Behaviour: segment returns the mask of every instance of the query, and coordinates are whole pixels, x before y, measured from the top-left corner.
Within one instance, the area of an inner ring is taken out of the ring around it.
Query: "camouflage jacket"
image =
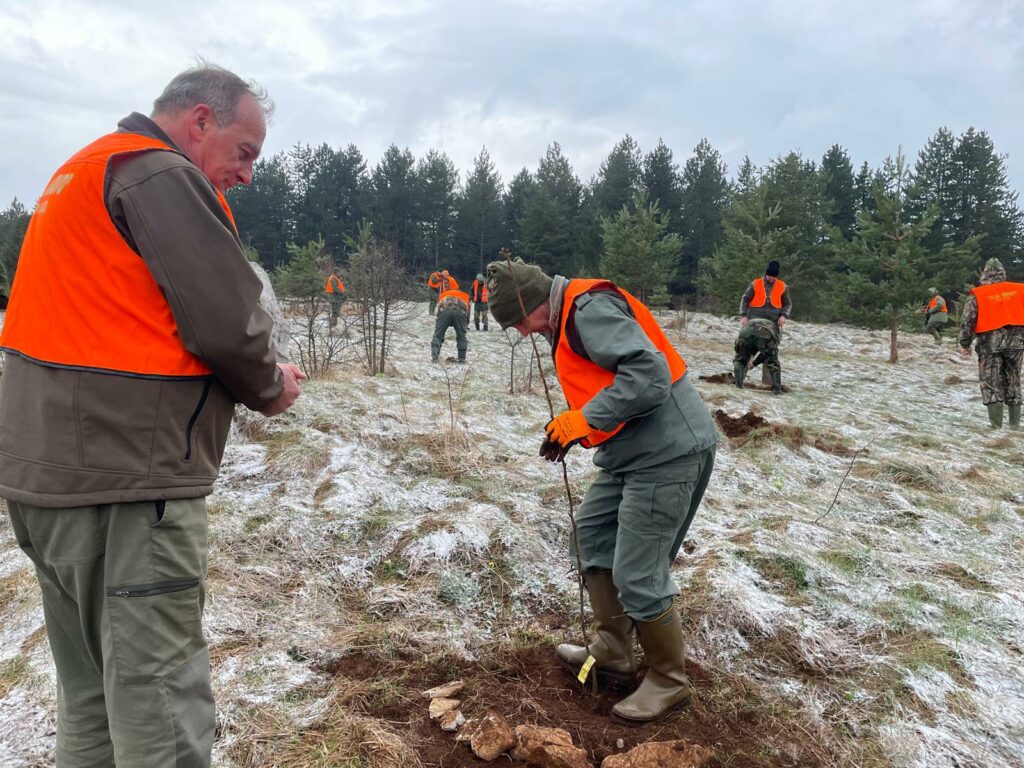
[[[469,305],[465,302],[458,298],[453,296],[449,296],[441,301],[437,306],[437,312],[442,312],[448,310],[456,310],[462,312],[468,316],[470,311]]]
[[[992,353],[1008,350],[1024,349],[1024,326],[1007,326],[975,335],[974,330],[978,316],[978,307],[976,297],[971,293],[965,301],[961,314],[958,341],[959,346],[969,349],[973,339],[978,353]],[[1005,270],[998,262],[991,266],[987,265],[981,275],[980,284],[985,285],[1005,281],[1007,278]]]

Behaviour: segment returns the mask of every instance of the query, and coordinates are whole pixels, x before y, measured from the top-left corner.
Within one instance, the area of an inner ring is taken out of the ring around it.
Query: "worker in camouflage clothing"
[[[468,335],[470,304],[470,296],[464,292],[456,289],[449,289],[440,293],[437,305],[434,335],[431,344],[432,362],[438,362],[441,348],[444,342],[448,328],[454,327],[456,332],[457,362],[465,363],[468,346]]]
[[[1008,407],[1010,427],[1019,430],[1022,398],[1020,375],[1022,360],[1024,356],[1024,284],[1007,281],[1005,269],[997,258],[987,260],[982,272],[979,286],[971,290],[962,310],[958,341],[961,355],[969,358],[972,339],[978,355],[980,387],[983,401],[988,411],[990,422],[993,428],[1002,427],[1004,406]]]
[[[755,350],[760,350],[765,369],[769,373],[773,394],[782,394],[781,367],[778,357],[778,347],[781,337],[781,330],[787,321],[792,307],[787,285],[779,278],[780,266],[778,261],[772,259],[767,266],[763,277],[753,280],[741,299],[740,311],[741,319],[741,331],[735,345],[734,371],[738,387],[742,387],[743,376],[738,371],[742,365],[744,376],[749,361]],[[748,325],[760,320],[753,329],[748,330]]]
[[[933,337],[937,344],[941,344],[941,332],[945,328],[949,321],[947,303],[937,289],[933,287],[928,289],[931,299],[925,310],[925,317],[926,329]]]
[[[744,379],[747,371],[762,363],[770,373],[773,384],[773,392],[777,394],[781,393],[781,368],[778,357],[778,347],[780,336],[778,325],[765,318],[755,318],[743,325],[735,343],[734,371],[735,383],[738,388],[743,388]],[[779,379],[778,391],[775,388],[774,382]]]
[[[649,309],[627,292],[607,280],[552,278],[536,266],[506,259],[488,265],[489,309],[501,328],[542,334],[551,342],[555,369],[569,408],[548,422],[539,454],[550,461],[561,461],[569,449],[578,444],[594,450],[593,462],[600,470],[575,515],[575,539],[569,544],[588,591],[597,629],[589,645],[561,644],[555,649],[559,659],[581,683],[594,674],[600,680],[632,680],[637,669],[632,632],[637,631],[648,671],[637,689],[611,709],[616,717],[637,721],[651,721],[690,700],[691,690],[686,671],[681,618],[674,599],[680,593],[671,569],[708,484],[714,463],[718,431],[688,375],[685,361],[667,338]]]

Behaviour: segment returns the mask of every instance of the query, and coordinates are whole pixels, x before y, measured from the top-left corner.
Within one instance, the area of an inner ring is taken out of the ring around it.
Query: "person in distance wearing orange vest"
[[[458,282],[446,269],[441,272],[439,288],[441,294],[442,293],[453,290],[458,290],[460,287]]]
[[[781,337],[781,330],[787,321],[791,311],[791,303],[787,285],[779,278],[780,266],[778,261],[772,259],[767,266],[763,277],[753,280],[741,299],[740,312],[741,334],[736,343],[736,356],[733,363],[738,386],[742,386],[741,368],[745,373],[749,359],[754,353],[753,341],[757,341],[764,348],[759,354],[769,375],[774,394],[782,394],[781,367],[778,357],[778,347]],[[748,331],[747,325],[751,320],[767,321]]]
[[[434,271],[428,276],[427,283],[430,293],[428,303],[428,313],[434,316],[440,291],[442,274],[438,271]]]
[[[440,294],[437,309],[437,316],[431,346],[431,352],[432,362],[438,362],[441,348],[445,340],[445,336],[449,327],[454,327],[456,332],[457,362],[465,364],[468,345],[468,328],[470,308],[470,296],[464,292],[454,289],[448,289]]]
[[[948,323],[948,309],[946,301],[937,288],[928,288],[931,298],[925,310],[925,319],[926,329],[933,337],[937,344],[941,344],[941,333]]]
[[[645,305],[610,281],[548,277],[538,267],[518,261],[492,261],[487,272],[490,311],[502,329],[514,327],[522,334],[541,333],[551,342],[555,369],[569,408],[548,423],[540,455],[559,462],[574,444],[594,449],[593,462],[601,469],[575,515],[578,540],[569,542],[573,565],[578,556],[597,626],[596,636],[589,646],[562,644],[555,649],[560,661],[581,679],[597,673],[599,680],[632,679],[637,668],[630,631],[636,626],[649,670],[637,690],[612,709],[619,718],[649,721],[690,700],[691,689],[685,673],[681,620],[673,599],[680,593],[670,571],[707,486],[714,463],[718,433],[708,411],[686,374],[686,365]]]
[[[346,290],[343,282],[333,269],[326,280],[325,289],[330,305],[330,327],[335,327],[340,313],[341,306],[346,297]]]
[[[483,330],[488,331],[488,312],[487,308],[488,298],[488,289],[483,274],[478,273],[472,285],[473,317],[476,331],[481,331],[481,317],[483,324]]]
[[[961,355],[969,357],[972,340],[978,355],[979,379],[983,402],[987,409],[991,426],[998,429],[1002,426],[1004,403],[1008,409],[1010,428],[1016,430],[1020,428],[1022,395],[1021,386],[1021,366],[1024,359],[1024,283],[1008,282],[1004,265],[996,258],[991,258],[986,263],[980,277],[980,285],[972,289],[963,306],[958,339]]]
[[[0,395],[0,496],[6,498],[15,538],[35,565],[57,677],[56,766],[209,766],[215,725],[208,650],[201,624],[207,563],[206,498],[216,480],[236,402],[273,417],[295,402],[304,372],[279,360],[272,338],[272,320],[260,306],[262,283],[248,264],[224,192],[238,184],[248,184],[264,139],[270,105],[261,87],[206,63],[175,76],[155,103],[151,118],[133,112],[111,133],[86,146],[58,169],[39,199],[25,237],[0,342],[7,358]]]

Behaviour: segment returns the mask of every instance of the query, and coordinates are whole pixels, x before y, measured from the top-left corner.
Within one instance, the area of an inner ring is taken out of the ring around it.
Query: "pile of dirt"
[[[811,432],[802,427],[788,424],[774,424],[752,412],[748,412],[738,417],[731,416],[722,409],[717,409],[713,414],[713,418],[734,446],[739,447],[753,441],[772,441],[781,440],[787,447],[796,450],[804,446],[809,446],[825,452],[840,456],[852,456],[855,452],[841,435],[831,432]]]
[[[770,426],[768,421],[750,411],[739,417],[732,417],[720,408],[713,413],[713,418],[728,438],[732,440],[746,437],[753,429],[764,428]]]
[[[722,384],[735,386],[735,376],[733,372],[727,372],[723,373],[698,376],[698,380],[713,384]],[[747,377],[742,388],[765,391],[771,391],[771,386],[755,383],[753,379]],[[793,391],[790,386],[783,384],[781,390],[785,393]]]
[[[955,374],[951,374],[944,379],[943,383],[947,385],[954,385],[963,383],[964,381],[962,378]]]
[[[459,696],[466,717],[493,709],[514,725],[527,724],[564,729],[572,735],[573,743],[585,749],[596,767],[608,755],[621,754],[645,742],[681,739],[712,748],[717,754],[708,767],[740,766],[758,768],[780,765],[798,765],[813,768],[830,764],[820,747],[800,744],[801,738],[787,733],[785,747],[802,753],[799,760],[781,760],[768,745],[781,737],[767,707],[760,717],[756,708],[725,706],[719,699],[718,682],[703,668],[688,661],[686,670],[697,692],[693,703],[659,721],[646,724],[628,723],[613,717],[610,709],[632,689],[613,687],[595,692],[579,684],[561,667],[549,645],[530,645],[474,662],[449,658],[443,662],[411,661],[398,683],[402,691],[367,709],[366,715],[388,720],[428,767],[457,768],[482,765],[481,761],[429,718],[421,690],[457,675],[466,682]],[[381,661],[361,654],[343,657],[328,665],[317,665],[322,673],[353,680],[380,678]]]
[[[735,384],[735,376],[731,371],[726,373],[709,375],[702,375],[698,377],[700,381],[717,384]]]

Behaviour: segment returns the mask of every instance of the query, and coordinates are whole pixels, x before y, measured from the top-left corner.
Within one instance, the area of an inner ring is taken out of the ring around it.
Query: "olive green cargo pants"
[[[42,591],[46,627],[57,673],[58,724],[56,758],[58,768],[209,766],[214,732],[214,712],[207,647],[201,627],[207,555],[207,515],[205,498],[159,502],[124,503],[74,508],[50,509],[7,501],[17,543],[34,563]]]
[[[469,320],[467,313],[460,309],[444,309],[436,316],[434,334],[432,338],[431,347],[432,361],[437,362],[448,328],[454,327],[456,334],[456,347],[459,360],[465,361],[468,347],[468,336],[467,336]]]
[[[583,571],[610,570],[626,614],[637,621],[650,621],[668,610],[679,590],[671,574],[671,568],[706,489],[713,467],[716,450],[714,446],[679,460],[637,471],[615,474],[602,470],[589,490],[576,514],[576,528],[579,541],[580,563]],[[575,545],[570,541],[570,553],[576,565]]]

